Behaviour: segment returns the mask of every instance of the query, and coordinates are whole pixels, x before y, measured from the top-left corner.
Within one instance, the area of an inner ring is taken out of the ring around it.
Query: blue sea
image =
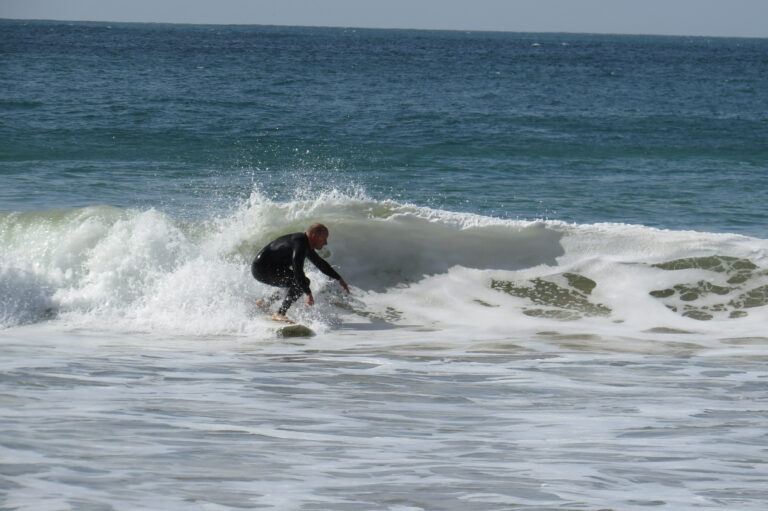
[[[768,226],[768,39],[109,23],[0,20],[0,510],[527,510],[764,510],[768,444]],[[273,290],[250,277],[249,264],[257,251],[276,236],[304,230],[315,221],[330,227],[329,246],[319,251],[351,285],[350,295],[308,264],[316,306],[294,305],[288,315],[315,331],[312,337],[287,337],[254,304]]]

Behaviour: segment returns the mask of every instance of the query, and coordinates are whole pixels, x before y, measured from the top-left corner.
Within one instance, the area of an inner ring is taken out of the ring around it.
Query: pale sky
[[[183,0],[0,0],[0,18],[218,24],[241,24],[474,30],[528,32],[567,32],[768,37],[768,0]]]

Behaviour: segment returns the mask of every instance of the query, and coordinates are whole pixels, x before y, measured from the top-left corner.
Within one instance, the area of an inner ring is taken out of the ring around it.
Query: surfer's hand
[[[346,292],[348,294],[350,294],[350,290],[347,284],[346,283],[342,278],[341,280],[340,278],[339,283]]]
[[[313,306],[314,304],[314,300],[312,295],[308,295],[308,297],[306,303],[307,306]]]

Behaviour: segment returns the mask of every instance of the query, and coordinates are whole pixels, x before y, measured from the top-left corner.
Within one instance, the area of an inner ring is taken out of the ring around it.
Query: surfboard
[[[268,323],[276,325],[275,331],[277,336],[283,338],[306,337],[310,337],[315,335],[315,332],[310,328],[301,324],[295,323],[291,320],[287,323],[268,318],[269,319]],[[270,314],[269,306],[262,300],[256,300],[255,303],[259,310],[265,314]]]
[[[288,324],[290,325],[281,326],[277,328],[277,333],[278,337],[284,338],[305,337],[310,337],[315,335],[315,332],[310,328],[304,325],[298,324]]]

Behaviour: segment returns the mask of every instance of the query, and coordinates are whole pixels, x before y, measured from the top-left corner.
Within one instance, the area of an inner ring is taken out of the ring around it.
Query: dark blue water
[[[506,218],[548,218],[580,223],[621,222],[668,228],[768,236],[763,200],[768,181],[768,40],[753,39],[449,32],[268,27],[31,22],[0,20],[0,211],[64,208],[97,204],[142,208],[155,207],[186,215],[211,215],[248,196],[254,186],[274,199],[289,200],[308,190],[362,190],[370,197]]]

